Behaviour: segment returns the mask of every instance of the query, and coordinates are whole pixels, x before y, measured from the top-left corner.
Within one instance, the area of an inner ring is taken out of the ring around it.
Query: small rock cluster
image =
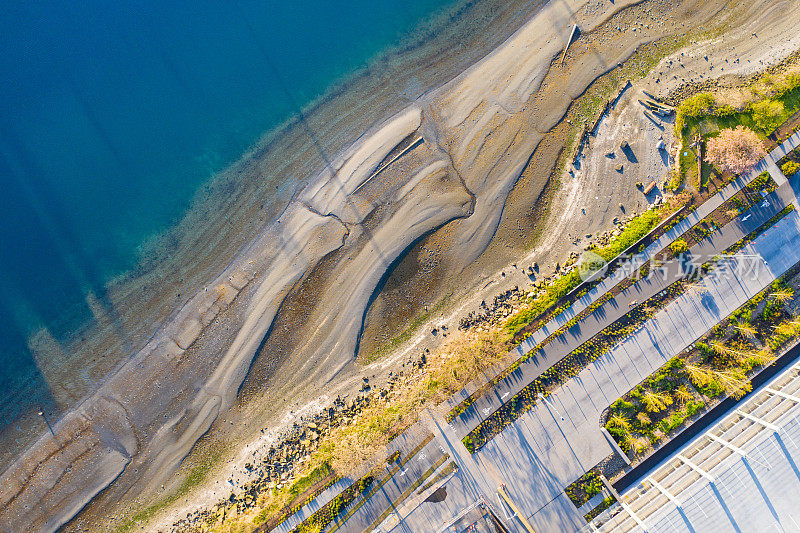
[[[460,320],[459,329],[464,330],[472,328],[476,328],[480,329],[485,326],[495,323],[499,320],[510,315],[526,295],[525,291],[520,290],[519,286],[514,287],[495,296],[491,304],[487,304],[485,300],[482,301],[478,310],[471,312]]]

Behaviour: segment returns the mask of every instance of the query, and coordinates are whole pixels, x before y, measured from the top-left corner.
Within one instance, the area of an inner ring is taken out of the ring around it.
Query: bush
[[[777,96],[781,97],[785,95],[789,92],[791,92],[800,87],[800,72],[792,71],[793,72],[788,72],[779,80],[775,84],[774,88]]]
[[[772,186],[770,174],[766,171],[765,171],[760,174],[747,186],[749,190],[756,191],[760,191],[765,190]]]
[[[468,435],[462,439],[462,441],[469,453],[474,453],[475,449],[474,448],[474,444],[472,438]]]
[[[676,240],[669,245],[670,249],[675,255],[679,255],[688,251],[688,243],[683,239],[681,238]]]
[[[699,93],[683,101],[677,108],[677,112],[683,116],[686,117],[696,118],[700,116],[712,113],[714,109],[715,103],[713,95],[709,93]]]
[[[789,160],[781,166],[781,170],[785,176],[790,177],[792,176],[800,170],[800,164],[794,161]]]
[[[766,134],[772,133],[782,122],[782,116],[785,110],[783,103],[776,100],[765,99],[765,100],[751,104],[751,112],[755,125]]]

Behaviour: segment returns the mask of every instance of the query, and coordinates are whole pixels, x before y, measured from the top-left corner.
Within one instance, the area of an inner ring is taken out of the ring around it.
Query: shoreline
[[[163,323],[169,325],[184,318],[191,311],[192,303],[188,301],[173,311],[168,308],[165,315],[163,310],[159,311],[161,318],[157,321],[146,324],[138,324],[138,342],[144,344],[145,348],[139,352],[141,357],[128,360],[117,355],[118,362],[102,372],[111,375],[94,395],[88,398],[101,398],[103,391],[107,391],[109,383],[123,371],[141,363],[140,359],[149,348],[160,350],[162,360],[171,361],[182,348],[190,348],[185,345],[190,343],[188,338],[181,341],[184,346],[178,343],[160,342],[159,332],[153,332],[150,328],[152,324]],[[258,158],[275,146],[287,141],[283,136],[276,134],[268,134],[269,140],[264,146],[262,139],[259,145],[252,149],[243,160],[238,161],[221,173],[219,177],[200,191],[197,196],[203,198],[213,197],[215,189],[223,189],[231,184],[233,174],[240,174],[249,167],[257,167],[262,162]],[[109,292],[115,297],[115,304],[126,300],[129,295],[137,293],[139,288],[149,287],[151,281],[146,278],[158,277],[157,272],[147,272],[143,277],[139,271],[133,271],[133,273],[116,279],[111,283],[112,287]],[[75,417],[80,418],[95,419],[91,426],[104,425],[100,420],[109,414],[102,409],[103,413],[94,412],[93,406],[87,405],[87,400],[84,400],[72,407],[68,414],[64,416],[55,424],[55,428],[60,430],[62,427],[69,426]],[[219,208],[213,201],[193,201],[194,206],[190,215],[184,219],[181,224],[190,225],[193,217],[202,218],[212,207]],[[112,339],[91,339],[91,345],[87,349],[97,348],[99,346],[107,351],[113,350],[119,346],[119,339],[114,339],[112,331]],[[350,84],[344,84],[330,95],[326,96],[311,105],[317,109],[324,106],[333,99],[334,101],[349,88]],[[202,272],[188,272],[194,275],[194,279],[177,286],[178,297],[187,291],[187,287],[191,287],[192,283],[199,284],[203,276]],[[128,442],[122,448],[123,463],[138,451],[139,444],[134,442]],[[68,375],[68,368],[49,369],[53,382],[60,382],[62,378]],[[221,264],[230,269],[235,264],[231,261],[222,261],[211,259],[210,265],[206,265],[204,271],[207,272],[216,270],[214,264]],[[24,455],[17,458],[15,464],[26,470],[25,464],[29,464],[38,462],[34,457]],[[263,220],[269,217],[261,214],[256,210],[256,216],[244,216],[240,217],[250,222],[251,227],[260,225],[251,221]],[[117,412],[112,415],[115,424],[123,422],[123,419],[133,417],[132,413],[122,414]],[[245,287],[243,286],[244,278],[225,289],[234,293]],[[7,465],[3,472],[4,477],[15,477],[14,465]],[[52,346],[52,336],[49,340],[45,337],[42,350],[52,349],[59,350],[59,346]],[[45,449],[49,448],[47,441],[48,433],[42,433],[38,441]],[[225,247],[229,250],[241,249],[246,244],[236,243]],[[224,307],[230,304],[228,294],[222,298],[219,307]],[[76,393],[71,390],[63,401],[69,403]],[[218,302],[195,302],[202,306],[214,306]],[[293,190],[283,201],[288,203],[295,194]],[[129,313],[136,316],[143,312],[139,309],[135,309]],[[93,428],[80,427],[75,431],[93,431]],[[313,173],[308,172],[300,174],[307,176],[306,180],[312,179]],[[367,117],[359,116],[359,123],[371,119]],[[210,248],[219,243],[210,238],[211,245],[206,247]],[[58,357],[54,358],[57,362],[65,355],[62,350]],[[215,228],[204,228],[206,234],[213,232]],[[226,253],[215,250],[218,256],[224,257]],[[89,329],[81,330],[81,335],[90,333]],[[296,121],[292,118],[288,123],[296,126]],[[174,240],[171,234],[162,240]],[[74,357],[76,363],[81,363],[80,357]],[[130,440],[130,435],[121,438],[125,440]],[[360,126],[356,125],[354,130],[359,132]],[[52,355],[43,352],[41,359],[45,359],[44,355]],[[138,279],[130,280],[137,274],[139,275]],[[464,57],[459,57],[458,61],[465,61]],[[365,82],[357,77],[356,82]],[[239,206],[240,211],[248,206]],[[196,236],[196,240],[203,240],[200,236]],[[119,462],[120,458],[114,458],[114,462]],[[433,74],[434,78],[442,75],[440,74]],[[157,296],[153,299],[164,301]],[[148,430],[141,434],[146,437]],[[322,117],[312,117],[319,121]],[[132,428],[127,424],[122,424],[129,426],[126,433]],[[247,235],[246,230],[239,233]],[[222,277],[218,277],[217,281],[222,281]],[[89,390],[89,384],[84,389]],[[258,169],[251,169],[257,173]],[[99,369],[92,369],[95,373]],[[99,444],[95,437],[95,444]],[[199,294],[204,292],[201,288]],[[196,328],[192,325],[189,329]],[[126,470],[124,465],[121,470]],[[287,132],[287,136],[293,133]],[[176,246],[181,247],[173,243],[172,246]],[[139,440],[138,436],[133,440]],[[249,274],[243,277],[248,278]],[[125,310],[129,310],[126,305]],[[51,341],[49,346],[47,341]],[[179,281],[183,282],[183,278]]]
[[[175,415],[167,425],[154,422],[136,425],[130,421],[143,416],[138,410],[127,412],[123,401],[121,410],[108,398],[128,397],[134,406],[139,402],[131,388],[135,383],[113,390],[104,386],[103,405],[87,413],[95,426],[101,418],[109,421],[116,429],[113,438],[116,446],[109,450],[103,439],[95,438],[95,443],[108,466],[119,470],[120,479],[114,482],[124,494],[136,486],[138,477],[131,474],[131,468],[168,472],[178,464],[194,445],[194,440],[211,428],[218,416],[224,423],[226,407],[235,403],[235,391],[230,385],[238,379],[244,380],[250,366],[241,367],[241,361],[232,369],[218,353],[231,334],[227,333],[216,339],[206,330],[210,325],[224,332],[247,318],[257,316],[259,325],[242,329],[245,345],[258,338],[258,328],[271,328],[275,318],[306,275],[343,246],[356,256],[351,263],[339,256],[337,266],[321,278],[331,286],[344,286],[351,279],[365,279],[365,285],[351,296],[348,316],[367,312],[372,289],[392,263],[391,257],[401,257],[419,238],[457,221],[467,221],[479,206],[486,217],[471,224],[498,217],[495,228],[501,224],[496,203],[509,194],[508,183],[489,188],[484,205],[477,205],[476,194],[485,183],[492,183],[490,174],[480,175],[481,155],[467,157],[467,162],[445,158],[441,145],[446,144],[451,155],[460,141],[462,159],[467,156],[468,143],[463,145],[463,138],[443,131],[441,123],[426,124],[434,104],[442,108],[463,102],[451,96],[471,73],[480,72],[476,67],[426,96],[424,104],[373,127],[334,161],[344,194],[323,172],[319,182],[308,185],[293,198],[303,200],[294,208],[287,208],[278,219],[294,235],[302,232],[328,243],[298,248],[296,239],[284,240],[284,250],[293,250],[289,259],[279,259],[284,252],[271,250],[264,243],[274,241],[286,233],[270,229],[258,235],[262,243],[252,242],[215,282],[208,284],[211,294],[201,291],[193,309],[177,313],[183,323],[169,337],[175,343],[153,341],[152,351],[158,350],[158,360],[135,369],[134,376],[152,370],[152,376],[170,375],[170,365],[187,376],[196,376],[200,369],[190,369],[180,360],[201,361],[222,370],[220,374],[213,372],[192,402],[172,408]],[[330,294],[321,294],[308,321],[319,319],[318,333],[313,334],[292,351],[317,365],[326,360],[325,352],[341,345],[340,341],[351,342],[358,324],[327,316],[339,294],[334,288]],[[425,142],[396,168],[383,172],[380,179],[360,193],[358,189],[401,140],[421,128]],[[334,376],[343,387],[349,376],[338,373],[345,365],[333,356],[328,369],[304,378],[306,383],[329,384]],[[456,243],[482,242],[487,237],[468,223],[458,222],[459,232],[468,239],[454,239]],[[444,124],[452,128],[462,118],[481,106],[473,103],[475,107],[444,116]],[[294,269],[298,277],[288,276],[284,264],[293,264],[296,260],[307,267]],[[521,84],[523,94],[538,83],[535,75]],[[392,200],[392,207],[382,211],[377,206],[380,198]],[[156,450],[153,439],[171,451],[165,455],[148,450]],[[85,437],[95,430],[85,427],[73,428]],[[103,500],[113,499],[114,490],[105,490]],[[294,370],[305,376],[311,368],[301,366]],[[537,147],[523,146],[519,153],[535,151]],[[517,160],[507,161],[509,168],[520,168]],[[241,356],[253,348],[227,352]],[[338,337],[328,335],[321,327],[338,332]],[[547,113],[541,118],[545,124],[553,120]],[[343,353],[358,348],[356,344],[344,349]],[[243,257],[250,250],[257,259]],[[477,120],[474,124],[483,127],[488,125]],[[491,133],[503,131],[492,126]],[[483,157],[491,158],[497,155],[493,152]],[[398,235],[398,227],[406,229]],[[516,188],[516,179],[509,187]]]
[[[33,346],[47,382],[55,387],[53,405],[46,406],[50,417],[61,418],[66,407],[97,388],[96,376],[117,372],[129,355],[108,322],[116,320],[132,346],[144,346],[156,333],[156,326],[174,320],[181,306],[186,304],[185,294],[196,294],[209,279],[230,265],[230,258],[245,248],[259,229],[276,218],[303,185],[313,178],[322,160],[315,154],[306,162],[281,160],[280,165],[302,181],[286,180],[279,167],[270,168],[275,152],[302,141],[305,134],[296,114],[260,138],[243,155],[203,185],[192,200],[190,209],[177,225],[163,234],[155,236],[142,245],[141,260],[137,266],[107,282],[109,308],[95,299],[93,307],[95,318],[74,332],[72,343],[62,344],[44,329],[34,336]],[[447,33],[468,31],[475,23],[458,20],[478,10],[467,1],[444,10],[438,18],[407,37],[411,41],[401,43],[372,57],[366,66],[342,78],[325,93],[303,107],[302,113],[316,126],[327,123],[326,115],[336,116],[335,127],[342,123],[340,108],[366,87],[379,84],[388,73],[397,74],[402,63],[414,60],[418,49],[430,55],[429,46],[442,48],[442,38],[435,40],[436,31],[444,27]],[[361,135],[365,123],[378,115],[373,111],[366,116],[351,116],[355,121],[335,143],[332,152]],[[454,64],[442,69],[424,65],[420,70],[429,79],[423,87],[443,78],[468,58],[456,57]],[[14,424],[40,432],[46,430],[40,419],[30,412]],[[11,443],[30,439],[8,425],[0,434],[4,441]],[[389,106],[399,109],[403,95],[392,95],[384,89],[377,100],[389,98]],[[0,460],[0,471],[6,467],[16,444],[7,448]],[[107,354],[102,361],[85,366],[94,352]],[[329,125],[313,128],[324,137],[330,137]],[[259,200],[264,192],[276,197],[267,205]],[[84,378],[73,379],[69,391],[62,385],[83,372]],[[259,184],[258,174],[276,183]],[[520,7],[506,8],[506,18]],[[195,262],[199,268],[187,269],[183,265]],[[219,217],[219,212],[232,213],[229,217]],[[225,218],[237,221],[235,229]],[[482,55],[479,47],[471,55]],[[483,2],[487,9],[494,2]],[[220,236],[231,241],[222,242]]]

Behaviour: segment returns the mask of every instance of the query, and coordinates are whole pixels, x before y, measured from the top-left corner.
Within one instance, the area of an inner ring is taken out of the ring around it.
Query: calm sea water
[[[7,406],[43,401],[46,389],[19,399],[19,383],[36,380],[37,369],[25,341],[34,328],[47,325],[59,338],[90,315],[84,299],[88,291],[100,293],[106,280],[135,266],[137,246],[181,219],[198,187],[295,110],[273,74],[276,68],[300,105],[322,95],[327,87],[393,44],[450,1],[446,0],[371,0],[279,2],[273,0],[232,2],[131,0],[126,2],[42,0],[6,3],[0,18],[0,192],[0,409],[0,426],[14,418]]]

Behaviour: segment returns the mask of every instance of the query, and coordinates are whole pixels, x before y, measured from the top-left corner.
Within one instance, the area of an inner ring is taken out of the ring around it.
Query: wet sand
[[[188,261],[182,274],[196,284],[196,294],[176,312],[164,311],[165,326],[153,334],[140,327],[147,346],[121,365],[101,389],[56,425],[56,440],[45,434],[3,473],[1,524],[31,529],[52,529],[91,502],[69,527],[103,524],[120,509],[176,486],[175,473],[199,438],[211,430],[205,440],[233,438],[236,444],[253,440],[261,427],[275,427],[291,407],[347,390],[365,373],[379,372],[380,363],[363,369],[356,362],[357,353],[376,346],[375,335],[389,337],[404,327],[394,316],[410,317],[450,293],[456,302],[480,288],[496,290],[495,270],[531,253],[531,235],[542,223],[549,230],[534,248],[541,263],[556,261],[573,245],[564,233],[611,223],[614,205],[632,195],[629,181],[585,181],[580,173],[547,198],[559,208],[537,212],[538,200],[569,137],[564,121],[573,100],[598,78],[632,56],[640,45],[704,24],[753,20],[763,29],[798,17],[797,6],[778,21],[769,1],[719,13],[725,2],[574,2],[549,3],[489,55],[443,85],[380,109],[357,106],[342,114],[354,122],[342,130],[310,111],[308,122],[334,155],[300,160],[311,148],[301,126],[291,135],[275,139],[230,172],[267,172],[267,163],[282,157],[283,166],[269,174],[293,173],[304,186],[290,193],[274,224],[258,202],[232,205],[228,216],[244,225],[239,242],[217,226],[204,229],[205,236],[230,255],[202,265]],[[583,32],[561,66],[556,61],[575,19]],[[423,140],[396,159],[410,135]],[[771,46],[767,39],[749,52],[756,58]],[[582,206],[593,214],[585,223],[574,223]],[[199,282],[207,272],[223,272],[208,282]],[[342,141],[341,131],[351,132],[350,143]],[[275,186],[266,180],[259,187]]]

